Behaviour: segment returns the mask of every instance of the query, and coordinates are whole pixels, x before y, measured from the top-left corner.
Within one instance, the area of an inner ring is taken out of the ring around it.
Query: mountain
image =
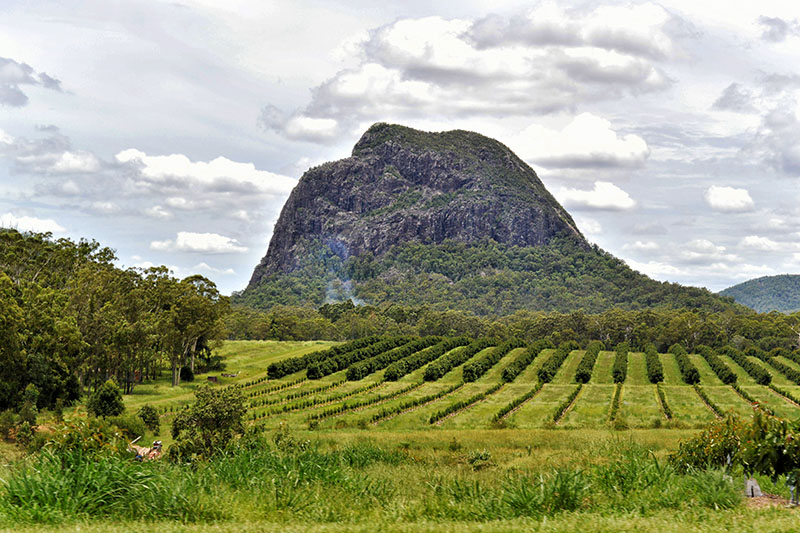
[[[800,275],[785,275],[768,276],[754,279],[733,286],[721,291],[720,295],[733,298],[736,302],[751,308],[759,312],[764,313],[775,310],[784,313],[800,311]]]
[[[265,255],[244,292],[234,296],[235,301],[262,309],[279,304],[313,305],[350,298],[373,304],[395,303],[470,310],[480,314],[505,314],[520,309],[600,311],[612,307],[687,307],[720,310],[733,304],[705,290],[654,281],[630,269],[621,261],[588,243],[569,214],[546,189],[534,171],[502,143],[473,132],[459,130],[432,134],[397,125],[378,123],[368,129],[354,147],[351,157],[312,168],[305,173],[284,206]]]

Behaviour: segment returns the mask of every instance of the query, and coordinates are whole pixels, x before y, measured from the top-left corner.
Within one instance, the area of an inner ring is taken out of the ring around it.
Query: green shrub
[[[113,379],[110,379],[103,384],[95,389],[95,391],[91,394],[87,403],[87,410],[94,415],[100,417],[116,416],[122,414],[125,409],[120,388]]]
[[[155,435],[158,435],[160,431],[160,420],[158,412],[156,408],[149,404],[146,404],[141,407],[137,413],[137,415],[142,421],[147,429]]]
[[[146,430],[146,427],[143,421],[137,416],[121,416],[106,417],[106,420],[110,423],[118,427],[126,439],[131,440],[144,435]]]

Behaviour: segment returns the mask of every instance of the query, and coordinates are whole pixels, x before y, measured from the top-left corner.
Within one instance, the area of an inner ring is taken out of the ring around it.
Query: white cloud
[[[611,127],[611,123],[605,119],[587,112],[580,114],[561,130],[553,130],[538,124],[532,124],[513,139],[511,145],[520,156],[533,164],[551,168],[622,167],[633,167],[642,165],[650,153],[646,142],[639,136],[631,134],[620,137]]]
[[[741,247],[761,251],[779,251],[788,247],[779,243],[767,237],[756,236],[754,235],[750,235],[743,238],[740,244]]]
[[[684,271],[672,265],[662,262],[656,261],[640,262],[628,259],[625,262],[634,270],[652,277],[656,279],[664,279],[664,277],[671,277],[683,275]]]
[[[638,240],[633,243],[628,243],[623,246],[623,249],[627,250],[642,251],[648,252],[651,251],[659,250],[661,246],[657,243],[652,241],[638,241]]]
[[[96,201],[91,204],[91,209],[96,213],[106,215],[113,214],[118,212],[122,209],[118,205],[112,202],[108,201]]]
[[[713,262],[735,262],[740,260],[735,254],[725,254],[726,247],[716,244],[706,239],[694,239],[684,244],[676,247],[678,252],[674,258],[683,263],[707,265]]]
[[[160,205],[155,205],[155,206],[145,209],[145,214],[150,217],[165,220],[172,218],[173,214]]]
[[[672,83],[658,64],[678,54],[671,28],[679,25],[679,19],[656,4],[627,7],[602,6],[592,9],[564,9],[550,2],[523,14],[518,13],[474,19],[437,16],[399,19],[349,40],[346,46],[336,48],[338,58],[347,65],[312,90],[312,98],[306,107],[287,113],[270,104],[263,107],[258,123],[289,138],[326,143],[360,123],[406,118],[451,117],[514,117],[544,114],[570,109],[580,104],[613,100],[665,89]],[[627,137],[616,142],[629,144],[622,149],[626,158],[641,158],[641,138]]]
[[[180,231],[175,240],[151,241],[150,248],[157,251],[175,251],[197,253],[222,254],[229,253],[244,253],[249,250],[237,242],[235,239],[214,233],[197,233]]]
[[[52,219],[43,219],[27,216],[16,216],[11,213],[6,213],[0,217],[0,227],[11,228],[26,232],[44,233],[48,232],[53,233],[62,233],[66,231],[65,228],[60,225]]]
[[[571,188],[561,188],[554,194],[557,198],[564,206],[602,210],[610,210],[615,211],[631,209],[635,206],[634,200],[623,190],[610,182],[596,181],[592,190],[583,190]]]
[[[754,210],[754,203],[749,193],[746,189],[741,189],[723,186],[712,186],[707,189],[705,196],[706,203],[714,210],[722,212],[744,212]]]
[[[228,276],[231,275],[235,275],[236,273],[232,268],[222,269],[213,267],[204,262],[198,264],[193,266],[192,269],[197,272],[206,272],[212,274],[224,275]]]
[[[55,160],[50,167],[50,171],[56,173],[93,173],[100,169],[100,162],[95,155],[88,152],[79,152],[63,151]]]
[[[270,172],[256,169],[252,163],[236,162],[221,156],[208,162],[192,161],[184,154],[176,154],[160,156],[152,156],[135,149],[127,149],[116,154],[115,159],[121,163],[129,163],[137,166],[143,178],[156,182],[162,182],[171,178],[185,180],[190,187],[193,183],[226,191],[248,188],[256,192],[263,192],[273,194],[287,194],[297,184],[294,179]]]
[[[576,218],[575,221],[578,226],[584,234],[593,235],[597,235],[602,233],[602,226],[599,221],[591,218]]]

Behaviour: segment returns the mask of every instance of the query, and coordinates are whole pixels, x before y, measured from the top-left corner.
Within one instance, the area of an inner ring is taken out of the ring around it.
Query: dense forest
[[[728,288],[720,292],[721,295],[732,298],[739,303],[762,313],[773,311],[788,313],[800,311],[800,275],[786,275],[768,276],[747,281]]]
[[[303,267],[293,272],[267,276],[257,287],[233,296],[233,302],[265,310],[275,305],[321,305],[326,302],[347,300],[351,296],[374,305],[396,304],[413,307],[425,306],[439,310],[464,310],[478,315],[497,316],[509,314],[519,310],[540,310],[567,313],[580,309],[588,313],[598,313],[613,308],[633,310],[652,308],[684,308],[718,312],[737,307],[731,298],[722,297],[703,289],[656,281],[631,269],[622,261],[596,247],[585,249],[569,239],[561,238],[543,246],[514,246],[487,239],[478,245],[446,240],[443,244],[406,243],[395,246],[380,258],[368,253],[342,260],[319,245],[306,259]]]
[[[229,307],[227,298],[220,295],[214,283],[198,274],[179,281],[164,267],[124,270],[115,266],[115,253],[93,241],[53,240],[49,234],[22,233],[2,228],[0,236],[0,410],[20,406],[23,390],[32,383],[38,390],[38,407],[53,407],[58,401],[67,404],[79,398],[82,388],[95,387],[112,377],[129,393],[140,380],[154,376],[165,365],[172,370],[173,384],[178,384],[184,364],[190,371],[213,362],[210,349],[213,340],[223,335],[224,327],[222,319]]]

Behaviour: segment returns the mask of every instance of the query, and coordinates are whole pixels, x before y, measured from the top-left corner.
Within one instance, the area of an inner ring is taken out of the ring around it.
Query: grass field
[[[385,382],[382,369],[358,381],[347,382],[344,369],[318,380],[305,379],[305,370],[275,380],[266,380],[266,370],[270,363],[328,348],[335,343],[322,342],[230,341],[219,351],[226,359],[226,373],[237,377],[222,377],[217,371],[218,386],[250,384],[242,389],[251,405],[247,418],[271,430],[283,424],[295,430],[308,430],[310,418],[337,406],[343,408],[340,413],[319,419],[315,427],[320,431],[367,428],[371,431],[462,430],[490,429],[495,427],[494,417],[503,407],[529,391],[538,382],[537,371],[554,351],[545,350],[509,384],[470,405],[464,406],[435,424],[428,423],[431,415],[458,402],[466,401],[500,383],[503,369],[523,352],[525,348],[512,349],[475,382],[419,405],[413,405],[377,421],[372,418],[385,410],[398,409],[417,399],[431,396],[461,383],[463,364],[455,367],[435,382],[423,382],[426,364],[403,376],[396,382]],[[607,427],[614,389],[611,373],[615,352],[600,351],[591,379],[556,427],[553,420],[555,412],[575,388],[575,370],[585,352],[576,349],[568,355],[552,380],[534,397],[504,417],[502,426],[521,429],[595,429]],[[650,428],[662,426],[667,421],[657,399],[655,386],[648,382],[644,354],[632,351],[628,358],[628,375],[623,387],[617,425],[621,427]],[[692,388],[682,382],[675,358],[670,354],[660,354],[664,370],[663,388],[674,415],[669,427],[698,428],[714,419],[715,415]],[[202,374],[193,382],[170,387],[166,374],[161,380],[139,386],[124,400],[130,412],[148,402],[162,410],[162,425],[167,426],[176,410],[192,401],[195,389],[206,381]],[[722,383],[702,357],[690,353],[690,359],[699,371],[703,390],[720,410],[747,417],[753,408],[729,386]],[[733,370],[744,390],[780,416],[800,417],[800,408],[768,388],[756,384],[746,372],[726,356],[720,358]],[[800,393],[799,387],[763,362],[755,360],[771,373],[776,384],[794,394]],[[494,348],[487,348],[470,357],[468,363],[484,358]],[[349,409],[349,405],[366,401],[376,402]],[[281,390],[272,390],[282,384],[293,385]],[[170,435],[161,435],[168,445]]]
[[[385,381],[383,368],[359,381],[347,381],[344,369],[317,380],[307,379],[304,370],[276,379],[264,379],[270,363],[328,348],[329,342],[227,342],[220,352],[226,359],[226,374],[213,387],[240,385],[249,405],[248,422],[264,429],[265,446],[276,455],[253,457],[248,464],[208,464],[190,472],[165,465],[159,471],[170,492],[191,491],[170,505],[192,505],[192,514],[164,521],[156,511],[142,511],[149,529],[164,531],[577,531],[794,531],[800,517],[795,510],[770,506],[754,509],[741,501],[741,472],[724,479],[713,473],[681,475],[664,470],[668,454],[716,416],[691,386],[682,383],[674,356],[661,353],[665,379],[662,388],[675,418],[668,422],[658,399],[655,385],[649,382],[643,353],[629,353],[627,379],[622,386],[619,411],[612,428],[609,417],[616,387],[611,378],[614,352],[600,352],[591,379],[556,424],[555,418],[577,387],[574,374],[584,352],[578,349],[569,353],[550,383],[544,384],[532,398],[519,405],[512,403],[538,387],[538,371],[555,351],[545,350],[511,382],[499,387],[504,369],[526,350],[512,349],[474,382],[463,383],[463,364],[454,367],[437,381],[424,381],[426,364],[393,381]],[[209,376],[199,374],[194,382],[171,388],[166,374],[154,383],[140,385],[124,399],[129,413],[150,402],[162,411],[161,439],[170,446],[169,424],[176,410],[192,401],[194,392]],[[59,525],[27,524],[19,517],[9,531],[126,531],[143,529],[141,520],[122,517],[49,518]],[[701,356],[689,355],[700,373],[702,389],[719,409],[747,416],[753,409],[731,386],[723,384]],[[723,361],[734,371],[743,390],[783,417],[798,417],[800,408],[769,388],[756,384],[741,367],[722,355]],[[568,483],[559,490],[577,491],[572,508],[546,507],[526,486],[544,483],[538,490],[547,491],[550,483]],[[613,476],[650,476],[654,471],[665,477],[620,489],[621,477],[609,485],[609,467],[623,469]],[[270,437],[281,432],[289,433],[295,450],[275,449]],[[765,365],[781,388],[800,396],[800,387]],[[785,485],[758,478],[765,491],[787,497]],[[430,424],[431,415],[456,405],[446,417]],[[493,347],[472,355],[469,364],[491,355]],[[507,405],[518,405],[498,421],[494,418]],[[7,460],[16,458],[12,449],[2,450]]]

